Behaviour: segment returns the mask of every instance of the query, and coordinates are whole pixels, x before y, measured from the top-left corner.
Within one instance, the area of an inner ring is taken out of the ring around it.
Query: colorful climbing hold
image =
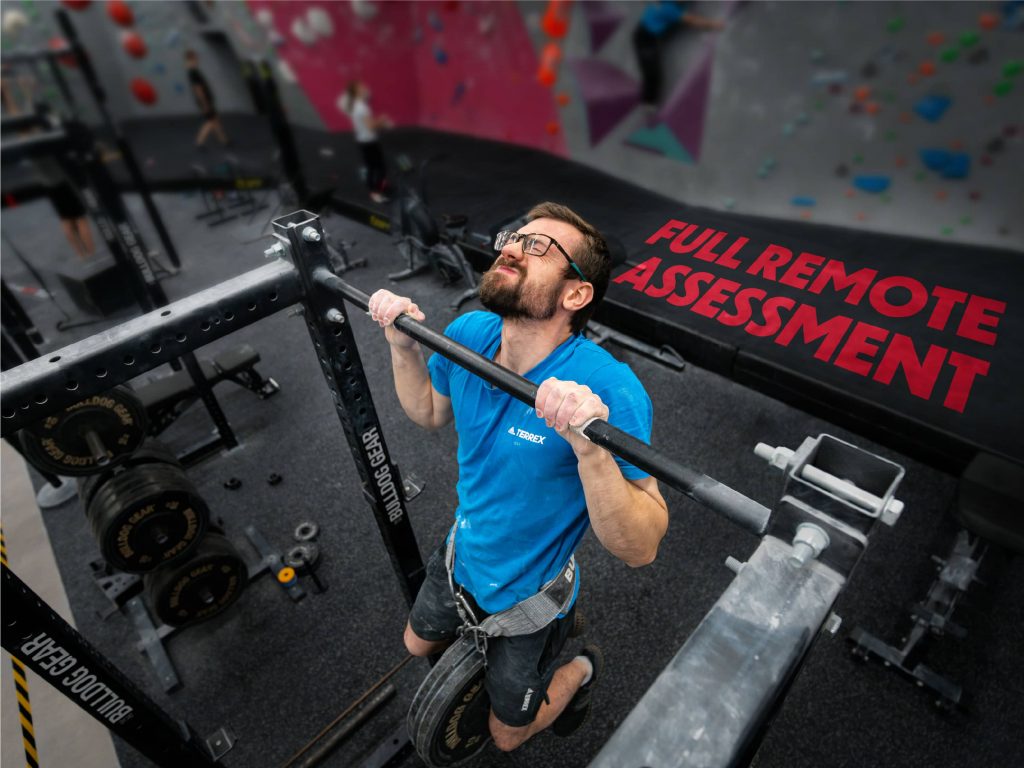
[[[999,96],[1006,96],[1013,88],[1013,82],[1010,80],[1002,80],[993,87],[993,93]]]
[[[853,186],[862,191],[874,194],[882,193],[888,189],[891,183],[891,179],[888,176],[876,175],[855,176],[852,181]]]
[[[147,52],[147,47],[142,37],[137,32],[125,30],[122,34],[121,42],[122,46],[127,53],[134,58],[144,58]]]
[[[994,30],[999,24],[1000,19],[998,14],[990,12],[984,12],[979,15],[978,23],[981,28],[985,30]]]
[[[988,153],[996,154],[1002,151],[1005,147],[1005,142],[1001,136],[997,136],[986,143],[985,148]]]
[[[923,76],[931,76],[935,74],[936,68],[934,62],[927,60],[919,63],[918,72]]]
[[[894,33],[899,32],[903,27],[906,21],[901,17],[896,17],[887,22],[887,29],[890,33]]]
[[[928,34],[926,38],[929,45],[936,46],[942,45],[945,40],[945,37],[943,33],[938,31],[933,31]]]
[[[952,153],[946,150],[937,148],[927,148],[920,151],[920,158],[925,167],[936,172],[941,172],[950,161]]]
[[[562,92],[557,95],[557,103],[563,107],[567,106],[570,102],[570,95],[566,92]]]
[[[984,63],[989,59],[989,50],[986,48],[980,48],[973,51],[968,58],[968,62],[973,65]]]
[[[871,88],[866,85],[860,85],[854,91],[854,97],[857,101],[864,102],[868,100],[871,94]]]
[[[966,48],[974,45],[978,42],[980,38],[977,32],[972,30],[969,30],[960,35],[959,41],[961,46]]]
[[[865,106],[866,111],[870,114],[875,115],[879,112],[881,108],[880,104],[873,102],[868,102]]]
[[[1004,65],[1002,72],[1004,78],[1012,78],[1019,74],[1024,68],[1024,62],[1017,60],[1013,60]]]
[[[802,196],[796,196],[791,199],[791,205],[802,207],[814,207],[816,204],[816,199],[812,197]]]
[[[958,58],[959,54],[959,49],[954,47],[943,50],[941,54],[941,58],[944,62],[948,63],[952,63]]]
[[[157,99],[157,91],[149,81],[143,78],[135,78],[131,81],[130,88],[133,95],[141,104],[150,105],[156,103]]]
[[[914,104],[913,109],[919,116],[930,122],[936,122],[941,118],[952,103],[950,98],[946,96],[937,94],[929,94]]]
[[[109,0],[107,4],[107,14],[119,25],[127,27],[132,25],[134,21],[134,16],[132,10],[124,0]]]

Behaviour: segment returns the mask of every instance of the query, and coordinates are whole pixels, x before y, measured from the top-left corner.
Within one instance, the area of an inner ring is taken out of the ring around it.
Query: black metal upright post
[[[288,241],[303,286],[306,323],[363,485],[364,494],[370,504],[406,601],[411,606],[423,580],[423,561],[407,513],[400,475],[390,457],[343,302],[338,301],[314,279],[316,270],[330,270],[329,256],[320,219],[305,210],[274,220],[274,232]]]
[[[295,191],[300,207],[307,204],[310,192],[297,150],[293,134],[280,98],[270,65],[265,61],[260,61],[257,68],[261,86],[263,105],[269,120],[270,126],[280,148],[282,168],[285,176]]]
[[[138,234],[132,226],[124,203],[108,170],[96,153],[95,144],[85,127],[80,125],[69,126],[96,198],[86,189],[86,199],[99,228],[115,259],[130,278],[133,293],[144,312],[169,304],[167,296],[153,272]],[[181,360],[189,374],[194,386],[217,429],[220,443],[229,448],[237,446],[238,441],[193,352],[189,351],[181,355]],[[197,455],[206,452],[204,448],[197,451]]]
[[[93,98],[104,126],[113,138],[131,178],[133,184],[140,196],[170,262],[176,269],[181,267],[180,259],[159,212],[153,201],[146,183],[131,148],[110,116],[105,104],[106,99],[90,60],[80,42],[75,28],[65,10],[61,9],[56,11],[58,22],[72,52],[76,58],[88,89]]]
[[[4,564],[2,570],[2,646],[56,689],[71,699],[90,715],[162,768],[218,765],[209,750],[184,721],[175,721],[26,585]]]

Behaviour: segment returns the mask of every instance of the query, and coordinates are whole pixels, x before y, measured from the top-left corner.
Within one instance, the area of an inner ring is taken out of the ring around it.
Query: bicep
[[[432,428],[436,429],[446,425],[453,420],[453,411],[450,398],[440,393],[431,385],[430,389],[432,401]]]

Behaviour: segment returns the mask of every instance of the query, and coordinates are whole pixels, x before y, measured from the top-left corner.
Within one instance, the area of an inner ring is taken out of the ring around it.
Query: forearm
[[[582,481],[592,527],[601,544],[614,555],[632,567],[646,565],[655,559],[660,542],[667,529],[668,519],[667,508],[659,493],[657,498],[625,479],[611,454],[604,450],[598,450],[579,459],[578,470]]]
[[[691,14],[688,14],[683,17],[683,21],[690,26],[696,29],[705,30],[720,30],[724,28],[724,22],[719,19],[712,19]]]
[[[441,425],[435,424],[433,401],[430,376],[424,358],[422,350],[418,344],[408,348],[391,345],[391,355],[395,386],[401,406],[410,419],[419,426],[429,429],[433,429]]]

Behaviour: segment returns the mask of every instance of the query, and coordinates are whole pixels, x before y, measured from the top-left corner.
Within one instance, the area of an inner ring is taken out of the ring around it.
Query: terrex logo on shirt
[[[515,437],[539,444],[543,444],[547,436],[545,436],[534,434],[522,429],[518,429],[510,426],[507,432]]]

